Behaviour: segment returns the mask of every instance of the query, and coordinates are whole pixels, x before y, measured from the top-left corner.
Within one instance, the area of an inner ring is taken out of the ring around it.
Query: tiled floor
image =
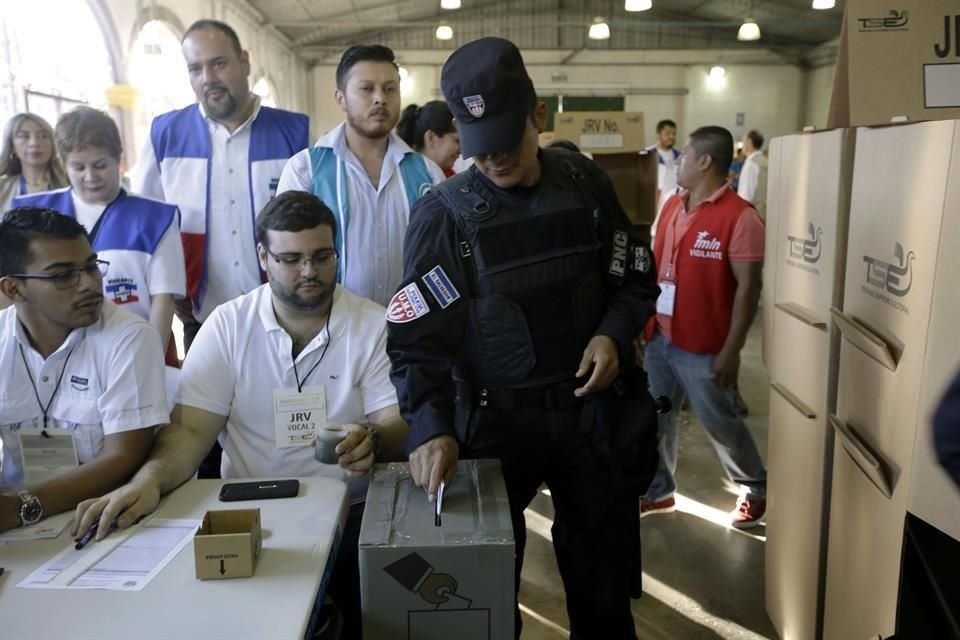
[[[644,596],[632,604],[638,637],[642,640],[758,640],[778,638],[764,608],[764,526],[747,533],[727,528],[725,518],[736,502],[736,488],[728,483],[716,456],[695,416],[685,411],[681,428],[678,512],[651,516],[641,521],[644,570]],[[523,640],[554,640],[567,637],[568,627],[561,584],[549,536],[552,512],[549,496],[540,494],[528,510],[528,541],[520,598],[524,621]],[[751,412],[747,420],[762,453],[766,451],[768,407],[768,380],[760,358],[760,330],[757,322],[742,355],[740,386]]]

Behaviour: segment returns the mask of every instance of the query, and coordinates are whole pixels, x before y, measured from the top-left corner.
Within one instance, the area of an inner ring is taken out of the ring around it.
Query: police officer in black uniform
[[[606,175],[584,155],[560,149],[539,149],[536,123],[544,114],[517,48],[506,39],[484,38],[464,45],[453,53],[442,68],[441,88],[458,124],[464,157],[475,157],[475,166],[435,187],[412,207],[404,249],[404,284],[388,305],[388,350],[401,410],[412,430],[408,444],[412,477],[434,500],[441,480],[452,481],[458,457],[500,459],[507,487],[517,547],[516,579],[518,587],[526,533],[523,512],[543,482],[549,486],[555,509],[553,540],[566,592],[572,638],[615,640],[636,637],[630,607],[632,555],[638,543],[637,503],[656,466],[656,421],[642,372],[636,367],[633,342],[654,312],[658,289],[649,249],[636,239]]]

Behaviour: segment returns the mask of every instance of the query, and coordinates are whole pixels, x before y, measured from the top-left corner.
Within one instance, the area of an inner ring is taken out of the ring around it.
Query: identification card
[[[278,448],[309,446],[320,428],[326,424],[325,389],[323,385],[305,387],[299,392],[295,389],[275,389],[273,394],[276,441]]]
[[[18,431],[22,467],[27,485],[41,484],[79,466],[77,451],[72,432],[59,429],[52,429],[41,432],[32,429],[28,432]]]
[[[673,316],[676,290],[676,284],[665,280],[658,283],[661,291],[657,301],[656,307],[657,313],[671,317]]]

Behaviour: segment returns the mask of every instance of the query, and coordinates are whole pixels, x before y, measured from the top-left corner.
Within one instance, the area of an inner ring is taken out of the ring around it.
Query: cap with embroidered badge
[[[444,64],[441,74],[442,91],[457,123],[463,158],[479,155],[512,150],[521,142],[536,94],[531,80],[528,75],[520,52],[512,42],[501,38],[486,37],[465,44],[453,52]]]

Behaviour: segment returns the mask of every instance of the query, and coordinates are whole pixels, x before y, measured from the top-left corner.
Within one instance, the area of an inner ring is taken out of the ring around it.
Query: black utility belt
[[[520,409],[542,409],[565,410],[583,405],[583,400],[573,394],[578,385],[572,381],[539,387],[521,388],[494,388],[458,382],[456,386],[457,392],[457,402],[475,407],[505,410]]]

